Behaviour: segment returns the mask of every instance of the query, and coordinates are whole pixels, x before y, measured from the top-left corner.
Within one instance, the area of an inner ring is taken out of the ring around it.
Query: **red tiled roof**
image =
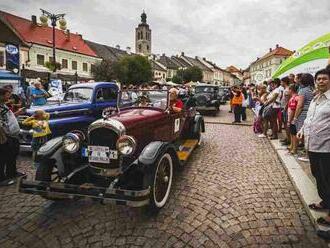
[[[271,56],[290,56],[294,53],[293,52],[285,48],[278,46],[276,48],[266,54],[262,57],[259,59],[263,59]]]
[[[0,11],[0,16],[6,23],[11,28],[16,31],[16,32],[24,42],[37,44],[49,47],[52,47],[52,27],[45,27],[37,25],[33,25],[31,21],[18,16],[13,15],[2,11]],[[66,33],[59,29],[55,29],[55,38],[56,48],[76,53],[97,57],[96,53],[86,44],[81,35],[70,33],[70,37],[68,40]]]
[[[238,68],[232,65],[228,67],[225,69],[231,72],[241,72]]]

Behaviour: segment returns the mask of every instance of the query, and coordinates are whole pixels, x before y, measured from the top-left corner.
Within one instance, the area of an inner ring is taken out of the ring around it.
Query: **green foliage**
[[[179,84],[186,83],[191,81],[196,82],[198,81],[201,82],[203,78],[203,73],[201,69],[196,66],[192,66],[184,70],[178,70],[176,75],[172,77],[172,82]]]
[[[190,67],[185,70],[184,69],[183,78],[185,82],[187,82],[194,81],[192,82],[197,82],[197,81],[201,82],[203,78],[203,74],[202,70],[198,67],[197,66],[193,66],[191,67]]]
[[[127,84],[140,84],[148,82],[150,82],[152,78],[152,71],[151,64],[146,57],[144,57],[139,55],[135,55],[133,56],[127,56],[123,57],[117,62],[113,64],[113,68],[114,74],[118,80],[122,83]]]
[[[45,62],[44,66],[50,70],[50,71],[54,71],[55,67],[57,69],[55,70],[60,70],[61,68],[61,64],[57,62],[54,64],[54,62],[46,61],[48,62]]]
[[[102,62],[100,62],[91,67],[91,71],[95,81],[104,81],[109,82],[114,80],[115,79],[115,75],[113,69],[113,64],[111,61],[107,60],[102,60]]]

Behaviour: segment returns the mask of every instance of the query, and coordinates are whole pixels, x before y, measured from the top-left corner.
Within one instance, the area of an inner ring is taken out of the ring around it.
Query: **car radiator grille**
[[[118,134],[114,131],[110,129],[106,128],[99,128],[92,130],[89,134],[89,142],[88,140],[89,145],[96,146],[105,146],[109,147],[110,150],[116,150],[116,143],[118,139]],[[112,169],[120,167],[120,157],[117,158],[119,159],[111,159],[109,164],[101,163],[89,163],[93,166],[98,168],[107,169]]]

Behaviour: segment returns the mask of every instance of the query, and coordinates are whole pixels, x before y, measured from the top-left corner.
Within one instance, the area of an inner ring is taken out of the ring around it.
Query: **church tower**
[[[143,12],[141,15],[141,22],[135,30],[135,52],[138,54],[146,55],[146,56],[151,54],[151,29],[150,29],[148,24],[147,23],[147,16],[145,12],[143,10]]]

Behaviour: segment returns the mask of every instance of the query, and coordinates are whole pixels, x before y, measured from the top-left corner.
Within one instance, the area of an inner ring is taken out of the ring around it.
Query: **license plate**
[[[110,159],[116,159],[118,158],[118,154],[116,150],[110,150],[109,147],[103,146],[88,146],[88,154],[89,162],[100,163],[110,163]]]

